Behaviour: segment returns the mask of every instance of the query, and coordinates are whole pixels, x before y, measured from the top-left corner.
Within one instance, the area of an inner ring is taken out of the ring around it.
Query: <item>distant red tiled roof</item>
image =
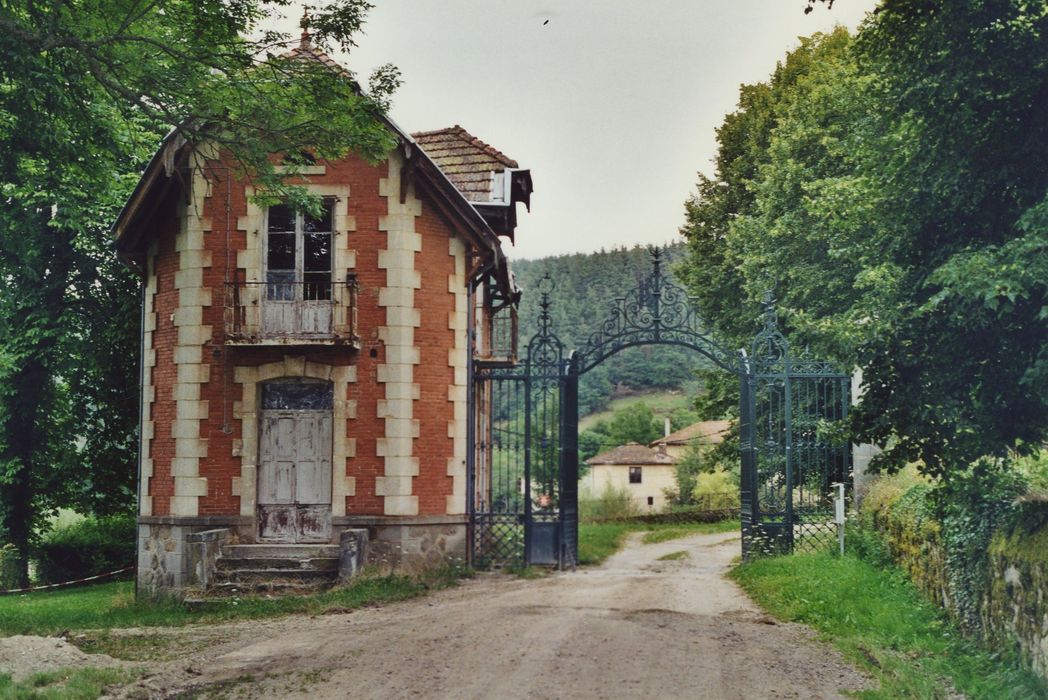
[[[677,461],[665,453],[637,443],[629,443],[601,453],[587,460],[586,463],[590,465],[640,465],[663,464],[672,465]]]
[[[685,445],[697,440],[707,444],[718,444],[723,441],[730,427],[730,421],[726,420],[699,421],[698,422],[651,442],[652,447],[659,444],[676,445]]]
[[[467,200],[474,202],[492,202],[492,172],[501,172],[509,168],[514,169],[518,168],[517,162],[483,141],[473,136],[458,124],[449,128],[412,134],[412,136],[431,159],[435,162]]]

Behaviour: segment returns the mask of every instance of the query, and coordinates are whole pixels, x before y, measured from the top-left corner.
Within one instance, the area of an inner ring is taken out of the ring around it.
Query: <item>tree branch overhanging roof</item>
[[[485,215],[471,202],[466,190],[460,189],[449,175],[415,139],[385,114],[379,114],[378,119],[396,137],[405,159],[404,175],[411,178],[434,198],[441,215],[452,220],[459,232],[464,234],[488,261],[484,268],[497,279],[508,294],[516,294],[517,290],[498,236],[506,231],[496,232]],[[141,179],[113,225],[114,244],[121,257],[140,267],[148,242],[148,232],[143,227],[149,215],[172,186],[195,144],[186,137],[187,128],[170,131],[146,168]],[[289,52],[291,58],[316,61],[346,77],[358,93],[363,93],[352,73],[324,53],[313,48],[305,32],[300,45]],[[488,145],[482,146],[499,155],[499,163],[516,163]],[[530,195],[530,172],[519,171],[527,174],[527,191]],[[511,221],[515,227],[515,215]]]

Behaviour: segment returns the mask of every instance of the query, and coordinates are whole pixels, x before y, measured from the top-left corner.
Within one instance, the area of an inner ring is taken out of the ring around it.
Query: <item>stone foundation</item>
[[[139,517],[137,588],[140,596],[155,597],[166,594],[176,594],[187,588],[203,588],[209,584],[222,544],[254,542],[254,519],[239,517],[199,517],[195,518]],[[464,564],[466,560],[467,522],[463,516],[428,516],[402,517],[378,516],[335,516],[331,544],[343,542],[343,533],[363,529],[368,535],[357,539],[368,544],[360,559],[381,573],[419,574],[447,565]]]

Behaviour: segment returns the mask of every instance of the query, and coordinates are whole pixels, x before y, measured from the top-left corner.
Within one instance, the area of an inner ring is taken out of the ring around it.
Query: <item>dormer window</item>
[[[282,204],[269,207],[266,234],[266,266],[267,300],[288,302],[303,301],[329,301],[332,297],[332,202],[325,202],[320,217],[315,217]]]

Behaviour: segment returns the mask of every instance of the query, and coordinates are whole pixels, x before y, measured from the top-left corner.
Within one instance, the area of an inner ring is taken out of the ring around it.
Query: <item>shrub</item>
[[[1010,526],[1017,514],[1015,499],[1027,489],[1026,480],[1006,461],[983,457],[963,472],[954,474],[936,490],[936,498],[946,552],[947,572],[954,606],[962,624],[970,630],[979,631],[981,601],[990,588],[991,580],[988,551],[995,532]]]
[[[723,469],[718,468],[711,472],[696,474],[696,483],[692,492],[692,496],[697,503],[708,509],[735,509],[740,507],[740,496],[738,480],[733,474]]]
[[[0,549],[0,589],[10,589],[19,587],[20,581],[20,569],[19,565],[20,559],[17,548],[13,545],[9,544],[4,544]]]
[[[135,559],[136,530],[134,517],[130,515],[118,515],[99,518],[91,517],[69,525],[59,525],[43,536],[34,551],[37,564],[37,576],[41,583],[58,583],[116,570],[132,565]]]
[[[594,522],[598,521],[628,518],[639,514],[640,510],[632,498],[628,488],[616,488],[608,482],[599,496],[592,498],[584,498],[579,500],[579,513],[581,522]]]
[[[1013,454],[1011,460],[1017,471],[1028,481],[1028,494],[1041,499],[1048,499],[1048,449],[1042,449],[1032,454],[1024,455]]]

